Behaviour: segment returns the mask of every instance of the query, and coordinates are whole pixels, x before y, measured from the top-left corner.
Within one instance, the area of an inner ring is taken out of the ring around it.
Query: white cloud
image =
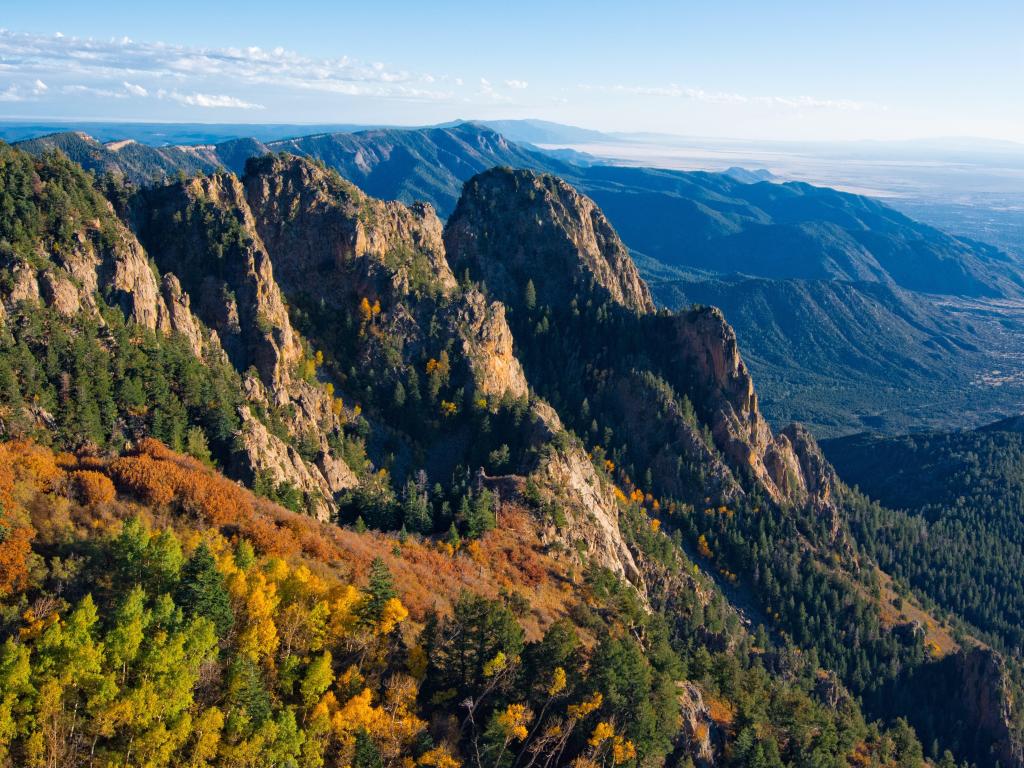
[[[518,90],[526,89],[528,87],[528,83],[526,81],[515,79],[505,80],[504,83],[506,87]]]
[[[123,83],[124,89],[132,96],[144,97],[148,96],[148,90],[143,86],[125,81]]]
[[[791,97],[751,95],[737,93],[708,91],[700,88],[685,87],[674,84],[659,86],[613,85],[600,85],[580,84],[579,88],[585,91],[614,93],[667,98],[679,98],[714,104],[756,104],[799,109],[803,108],[840,110],[845,111],[858,111],[873,105],[868,103],[844,99],[824,99],[807,96]]]
[[[158,98],[167,98],[185,105],[206,108],[222,108],[252,110],[261,110],[265,108],[263,105],[249,102],[229,95],[208,94],[200,93],[184,94],[176,91],[168,92],[161,90],[158,94]]]
[[[61,92],[66,94],[79,95],[85,95],[102,98],[126,99],[128,94],[123,91],[97,87],[80,84],[72,84],[61,87]]]
[[[35,79],[32,83],[26,84],[12,83],[0,91],[0,102],[19,102],[32,100],[36,100],[45,94],[49,89],[46,83],[39,79]],[[9,70],[9,67],[3,67],[4,70]]]
[[[150,81],[171,84],[198,86],[197,91],[227,86],[291,88],[342,94],[415,99],[449,99],[454,95],[449,91],[429,88],[436,79],[430,75],[412,73],[377,62],[367,64],[343,56],[331,59],[315,59],[278,47],[268,51],[258,47],[236,48],[206,48],[134,41],[128,38],[102,40],[61,36],[44,36],[0,30],[0,61],[26,75],[45,77],[66,77],[110,90],[115,84],[127,88],[125,77],[149,92]],[[229,100],[216,98],[215,102],[227,104]],[[231,104],[249,103],[237,98]]]

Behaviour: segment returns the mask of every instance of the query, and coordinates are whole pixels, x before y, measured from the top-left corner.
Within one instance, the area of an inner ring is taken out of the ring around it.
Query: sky
[[[457,119],[538,118],[608,131],[657,132],[724,138],[803,140],[895,139],[968,136],[1024,142],[1024,3],[1019,0],[888,0],[884,1],[695,0],[670,2],[557,0],[508,2],[281,1],[179,0],[171,4],[113,0],[91,3],[34,0],[5,3],[0,16],[0,119],[132,120],[162,122],[428,124]]]

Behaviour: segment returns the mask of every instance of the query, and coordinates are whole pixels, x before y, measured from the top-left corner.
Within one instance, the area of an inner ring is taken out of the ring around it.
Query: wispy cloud
[[[601,92],[667,98],[678,98],[713,104],[756,104],[798,109],[828,109],[848,111],[857,111],[873,106],[869,103],[845,99],[818,98],[809,96],[792,97],[755,95],[717,91],[708,91],[701,88],[686,87],[673,84],[658,86],[579,84],[579,88],[584,91]]]
[[[36,79],[33,81],[25,84],[17,83],[12,83],[0,89],[0,102],[19,102],[32,100],[45,94],[49,89],[48,85],[40,79]],[[2,67],[3,70],[8,71],[14,68]]]
[[[522,90],[527,88],[529,84],[525,81],[516,79],[509,80],[505,80],[504,83],[506,87],[517,90]]]
[[[134,96],[145,96],[155,88],[154,83],[166,83],[168,92],[176,86],[216,83],[224,86],[292,88],[350,95],[365,95],[389,98],[428,99],[452,98],[449,89],[433,87],[442,79],[426,73],[414,73],[389,67],[381,62],[364,63],[344,56],[332,59],[316,59],[280,48],[206,48],[134,41],[129,38],[102,40],[58,35],[46,36],[0,30],[0,67],[29,77],[62,76],[111,92],[118,88]],[[201,97],[197,92],[181,103],[197,106],[215,105],[237,107],[245,102],[250,109],[256,106],[235,97]]]
[[[160,90],[157,94],[159,98],[167,98],[186,105],[207,108],[222,108],[252,110],[260,110],[265,109],[264,105],[248,102],[230,95],[223,95],[198,93],[184,94],[176,91],[168,92]]]

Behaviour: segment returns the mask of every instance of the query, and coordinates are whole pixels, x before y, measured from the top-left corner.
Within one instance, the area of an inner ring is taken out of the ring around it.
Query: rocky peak
[[[658,324],[666,323],[671,326],[671,342],[665,347],[676,369],[685,371],[688,379],[694,382],[703,396],[705,418],[711,430],[716,445],[733,465],[747,469],[774,500],[832,508],[831,494],[835,484],[834,472],[825,460],[812,436],[804,429],[794,425],[775,436],[760,411],[752,378],[740,354],[735,333],[718,308],[700,308],[683,313],[656,318]]]
[[[270,155],[249,161],[245,181],[246,196],[256,215],[257,229],[274,257],[285,290],[299,290],[336,301],[338,290],[344,294],[404,296],[415,290],[450,296],[457,284],[445,258],[441,223],[430,205],[375,200],[336,174],[304,158],[287,155]]]
[[[557,177],[528,171],[496,168],[475,176],[467,182],[458,205],[445,230],[446,245],[456,273],[466,269],[509,305],[520,304],[528,280],[533,278],[539,304],[566,306],[575,298],[612,301],[638,314],[655,311],[648,286],[643,282],[625,246],[594,202]]]
[[[291,325],[283,297],[275,279],[273,265],[259,236],[241,184],[233,175],[222,173],[169,185],[145,193],[138,213],[140,234],[160,268],[178,276],[195,302],[195,311],[216,333],[235,367],[242,372],[253,365],[277,400],[282,403],[291,378],[291,368],[302,358],[302,346]]]

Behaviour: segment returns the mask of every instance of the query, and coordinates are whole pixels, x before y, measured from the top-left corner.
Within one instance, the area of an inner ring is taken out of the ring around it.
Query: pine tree
[[[198,546],[184,566],[176,595],[176,603],[190,616],[202,616],[211,620],[216,628],[219,637],[224,638],[233,626],[234,618],[231,608],[230,599],[221,574],[217,571],[215,559],[206,544],[202,543]]]
[[[532,312],[536,307],[537,298],[536,291],[533,281],[529,279],[526,285],[524,293],[524,303],[527,310]]]
[[[360,610],[361,618],[368,623],[377,623],[380,619],[389,600],[397,596],[390,570],[381,558],[377,557],[372,561],[366,592],[366,596]]]

